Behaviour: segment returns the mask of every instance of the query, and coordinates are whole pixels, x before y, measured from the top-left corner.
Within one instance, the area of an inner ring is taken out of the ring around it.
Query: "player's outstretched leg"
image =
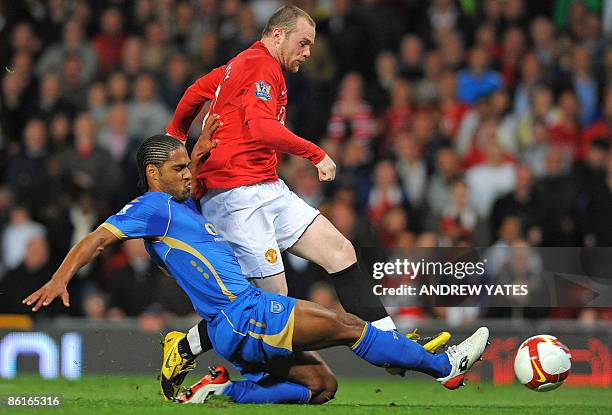
[[[447,388],[455,389],[462,385],[465,374],[481,356],[488,342],[489,332],[487,328],[482,327],[466,340],[456,346],[451,346],[445,353],[436,355],[429,353],[420,345],[393,331],[383,331],[349,313],[336,313],[312,302],[298,300],[295,311],[295,326],[293,340],[294,350],[314,350],[341,345],[349,346],[356,355],[372,364],[382,367],[398,367],[425,373],[436,378]]]
[[[307,403],[310,399],[310,390],[305,386],[290,382],[272,379],[256,383],[249,380],[231,381],[227,370],[220,365],[215,368],[209,368],[210,373],[179,395],[175,400],[180,403],[203,403],[213,396],[223,395],[236,403],[258,403],[263,404],[268,403]]]
[[[404,335],[409,339],[416,342],[421,345],[422,345],[425,350],[431,353],[436,353],[437,350],[446,345],[451,338],[451,334],[446,331],[439,332],[437,335],[429,337],[423,337],[417,333],[417,329],[415,329],[411,332]],[[385,369],[389,374],[394,375],[398,375],[404,377],[407,369],[398,368],[394,367],[390,367]]]
[[[268,370],[270,375],[260,382],[253,382],[249,380],[239,381],[231,381],[224,367],[218,367],[210,370],[210,374],[202,378],[199,382],[187,389],[177,397],[176,401],[182,403],[200,403],[204,402],[213,395],[222,395],[237,403],[298,403],[323,404],[334,398],[337,388],[337,382],[335,376],[319,355],[315,352],[297,352],[293,356],[277,360],[269,364]]]

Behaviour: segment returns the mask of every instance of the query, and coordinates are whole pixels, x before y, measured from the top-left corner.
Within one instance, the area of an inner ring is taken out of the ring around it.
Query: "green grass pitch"
[[[283,414],[329,414],[414,414],[547,414],[612,414],[612,389],[562,387],[558,390],[546,393],[536,393],[518,385],[503,387],[495,387],[489,384],[471,384],[457,391],[447,391],[434,381],[418,380],[405,380],[400,378],[378,379],[339,379],[340,387],[335,400],[323,406],[255,405],[241,405],[216,401],[202,405],[180,405],[162,402],[155,377],[127,375],[103,376],[89,375],[77,381],[59,380],[51,381],[32,376],[21,376],[13,380],[0,380],[0,394],[4,399],[8,395],[34,395],[43,396],[61,394],[64,401],[61,406],[34,409],[0,406],[0,414],[15,414],[26,413],[49,414],[137,415],[144,414],[234,414],[243,415],[264,414],[268,415]],[[193,382],[196,376],[191,375],[186,382]]]

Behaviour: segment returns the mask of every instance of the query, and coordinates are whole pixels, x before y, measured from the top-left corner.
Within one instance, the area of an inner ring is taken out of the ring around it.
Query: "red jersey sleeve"
[[[244,113],[244,120],[247,124],[252,137],[266,146],[278,151],[305,158],[316,164],[324,158],[325,154],[317,145],[294,134],[278,121],[278,96],[281,88],[285,87],[280,68],[269,65],[261,64],[253,68],[253,73],[245,78],[247,83],[242,102]]]
[[[277,111],[278,95],[283,84],[282,74],[278,68],[260,61],[253,63],[252,70],[244,79],[243,84],[245,88],[242,97],[242,105],[244,112],[244,122],[247,123],[255,118],[272,119],[277,120],[278,116]]]
[[[287,153],[310,160],[312,164],[318,164],[325,156],[325,152],[315,144],[294,134],[289,130],[277,121],[273,120],[260,118],[251,120],[248,125],[251,134],[254,139],[275,150],[280,152]]]
[[[187,138],[190,126],[206,101],[212,100],[215,96],[215,92],[223,77],[225,70],[225,65],[211,71],[211,72],[195,81],[185,92],[176,109],[172,119],[166,129],[166,133],[178,138],[184,142]]]

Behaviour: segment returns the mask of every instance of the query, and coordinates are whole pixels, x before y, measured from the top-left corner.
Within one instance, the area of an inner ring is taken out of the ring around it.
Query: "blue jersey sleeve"
[[[170,196],[163,193],[149,193],[133,200],[127,204],[116,214],[108,218],[101,226],[108,230],[120,239],[148,238],[164,236],[169,224],[171,216],[170,209]]]

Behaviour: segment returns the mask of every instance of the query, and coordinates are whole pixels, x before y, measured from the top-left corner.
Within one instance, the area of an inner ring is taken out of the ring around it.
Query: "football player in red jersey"
[[[383,330],[394,330],[395,326],[378,297],[373,294],[370,278],[360,269],[353,245],[316,209],[310,206],[289,189],[276,173],[277,152],[287,153],[308,159],[317,168],[320,181],[332,181],[336,173],[336,166],[332,159],[317,145],[294,134],[284,126],[287,100],[287,91],[283,71],[295,73],[310,55],[310,49],[315,39],[315,23],[307,13],[294,6],[283,6],[272,15],[263,31],[261,39],[222,66],[199,79],[186,90],[166,131],[170,135],[185,142],[191,124],[205,102],[211,101],[204,123],[211,114],[218,114],[223,124],[214,134],[218,143],[198,172],[202,212],[217,227],[211,232],[217,232],[231,244],[244,273],[254,285],[266,291],[286,295],[287,288],[281,254],[285,250],[320,265],[331,275],[340,302],[346,311],[356,315]],[[182,368],[191,369],[194,357],[211,347],[202,321],[187,333],[171,332],[164,339],[164,356],[174,353],[183,356],[174,360],[182,366],[165,377],[162,370],[161,381],[180,385],[184,377]],[[450,334],[435,338],[437,347],[449,340]]]

